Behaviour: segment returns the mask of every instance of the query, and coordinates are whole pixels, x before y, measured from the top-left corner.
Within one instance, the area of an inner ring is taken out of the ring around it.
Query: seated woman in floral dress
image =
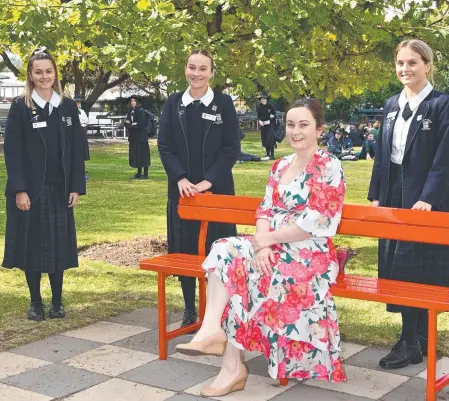
[[[244,389],[249,372],[242,362],[241,350],[260,351],[268,358],[268,373],[274,378],[313,378],[336,382],[346,381],[340,357],[340,338],[336,308],[330,289],[339,274],[336,252],[331,239],[336,233],[341,217],[345,191],[344,176],[339,159],[318,147],[317,140],[322,134],[324,119],[321,103],[315,99],[301,99],[292,105],[286,116],[286,135],[294,153],[275,162],[271,170],[264,199],[256,213],[256,234],[252,237],[231,237],[216,241],[203,265],[208,274],[207,304],[203,325],[190,343],[177,345],[177,351],[189,354],[198,353],[224,355],[221,371],[212,384],[201,391],[202,396],[216,397]]]

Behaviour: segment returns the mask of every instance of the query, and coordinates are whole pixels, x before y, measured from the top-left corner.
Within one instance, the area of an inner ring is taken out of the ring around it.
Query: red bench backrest
[[[368,205],[345,204],[342,217],[338,230],[338,234],[361,236],[447,245],[449,245],[449,213],[419,211],[404,209],[382,208],[373,208]],[[208,222],[221,222],[245,225],[255,225],[255,210],[262,201],[261,197],[234,196],[205,194],[200,194],[193,197],[180,199],[178,212],[181,218],[188,220],[198,220],[202,222],[200,233],[200,254],[205,255],[205,242]]]

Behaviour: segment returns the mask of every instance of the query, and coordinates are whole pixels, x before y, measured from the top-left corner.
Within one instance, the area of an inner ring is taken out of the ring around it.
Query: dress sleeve
[[[329,156],[318,161],[311,172],[307,174],[306,183],[309,189],[309,193],[305,202],[305,206],[296,220],[296,224],[303,230],[315,237],[331,237],[335,235],[341,218],[346,187],[344,175],[340,162],[335,156]]]
[[[266,187],[265,195],[263,201],[259,206],[256,211],[256,219],[266,219],[271,221],[274,215],[273,210],[273,194],[274,188],[277,184],[275,176],[280,159],[273,164],[270,172]]]

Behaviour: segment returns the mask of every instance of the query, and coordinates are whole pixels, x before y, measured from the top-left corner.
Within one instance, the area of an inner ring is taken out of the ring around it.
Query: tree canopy
[[[366,89],[377,90],[391,82],[393,70],[393,50],[398,42],[407,37],[419,37],[429,42],[443,59],[449,52],[449,6],[445,0],[425,0],[418,2],[406,0],[278,0],[106,0],[3,0],[0,6],[0,52],[8,65],[7,51],[16,52],[24,61],[35,47],[44,45],[55,55],[65,83],[74,83],[76,94],[84,94],[92,104],[104,91],[130,79],[157,82],[164,78],[169,92],[185,88],[184,68],[186,56],[191,48],[205,48],[213,53],[216,63],[214,85],[222,89],[230,86],[233,93],[244,96],[251,96],[263,89],[275,97],[290,99],[299,94],[311,94],[330,101],[338,97],[362,93]],[[12,71],[23,77],[25,71],[9,65]]]

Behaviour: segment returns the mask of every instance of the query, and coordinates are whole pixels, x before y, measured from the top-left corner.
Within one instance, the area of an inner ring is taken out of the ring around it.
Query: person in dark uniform
[[[133,176],[137,179],[149,179],[148,172],[150,164],[150,153],[148,139],[148,134],[145,130],[147,122],[147,117],[145,111],[141,106],[141,100],[140,96],[132,96],[130,99],[130,109],[126,118],[125,125],[129,131],[128,139],[129,143],[129,165],[133,168],[137,168],[137,173]]]
[[[430,83],[433,69],[433,50],[422,40],[405,40],[398,45],[395,56],[397,76],[404,86],[403,91],[387,100],[384,108],[383,117],[377,142],[377,148],[368,197],[374,207],[388,207],[430,211],[449,212],[449,95],[436,91]],[[378,273],[380,278],[449,287],[449,246],[386,240],[379,240],[379,250]],[[400,312],[402,316],[402,331],[400,339],[394,346],[391,352],[380,360],[380,365],[385,368],[400,368],[412,363],[420,363],[427,349],[428,314],[426,310],[400,306],[388,305],[387,310],[391,312]]]
[[[368,133],[367,137],[362,147],[361,152],[357,154],[357,158],[364,160],[371,160],[375,158],[376,146],[376,141],[373,133]]]
[[[236,111],[231,97],[211,89],[209,83],[214,71],[213,57],[205,50],[194,50],[188,58],[185,72],[189,87],[186,91],[172,94],[168,99],[161,116],[158,140],[159,153],[168,178],[167,229],[168,235],[168,253],[198,254],[199,222],[182,220],[177,214],[179,197],[193,196],[197,193],[207,191],[217,194],[235,195],[232,169],[240,152],[240,129]],[[197,318],[195,299],[196,279],[188,277],[179,277],[184,297],[185,309],[182,326],[196,322]],[[209,250],[213,242],[220,238],[236,235],[235,225],[210,223],[208,231],[207,242],[207,250]]]
[[[27,75],[24,96],[13,99],[6,123],[4,149],[7,176],[6,191],[6,228],[4,257],[2,266],[8,268],[17,267],[24,271],[31,296],[31,304],[28,314],[28,319],[36,321],[44,320],[45,316],[40,290],[41,274],[48,273],[52,292],[52,297],[49,314],[49,318],[64,318],[65,314],[62,302],[62,293],[64,270],[78,266],[77,243],[73,208],[77,203],[80,195],[85,194],[86,188],[84,161],[84,136],[80,123],[77,106],[73,100],[63,97],[55,61],[44,47],[34,51],[27,65]]]
[[[265,95],[261,95],[263,96],[259,97],[260,103],[257,112],[259,123],[261,127],[261,137],[262,145],[266,150],[266,155],[270,160],[274,160],[275,138],[274,136],[276,123],[276,111],[274,105],[268,102],[268,97]]]
[[[84,98],[80,96],[75,96],[74,99],[77,105],[80,122],[84,135],[85,140],[84,155],[84,160],[86,161],[90,160],[90,155],[88,139],[88,128],[89,121],[88,116],[82,107],[82,102]],[[87,181],[89,179],[88,175],[86,170],[86,172],[85,177]]]

